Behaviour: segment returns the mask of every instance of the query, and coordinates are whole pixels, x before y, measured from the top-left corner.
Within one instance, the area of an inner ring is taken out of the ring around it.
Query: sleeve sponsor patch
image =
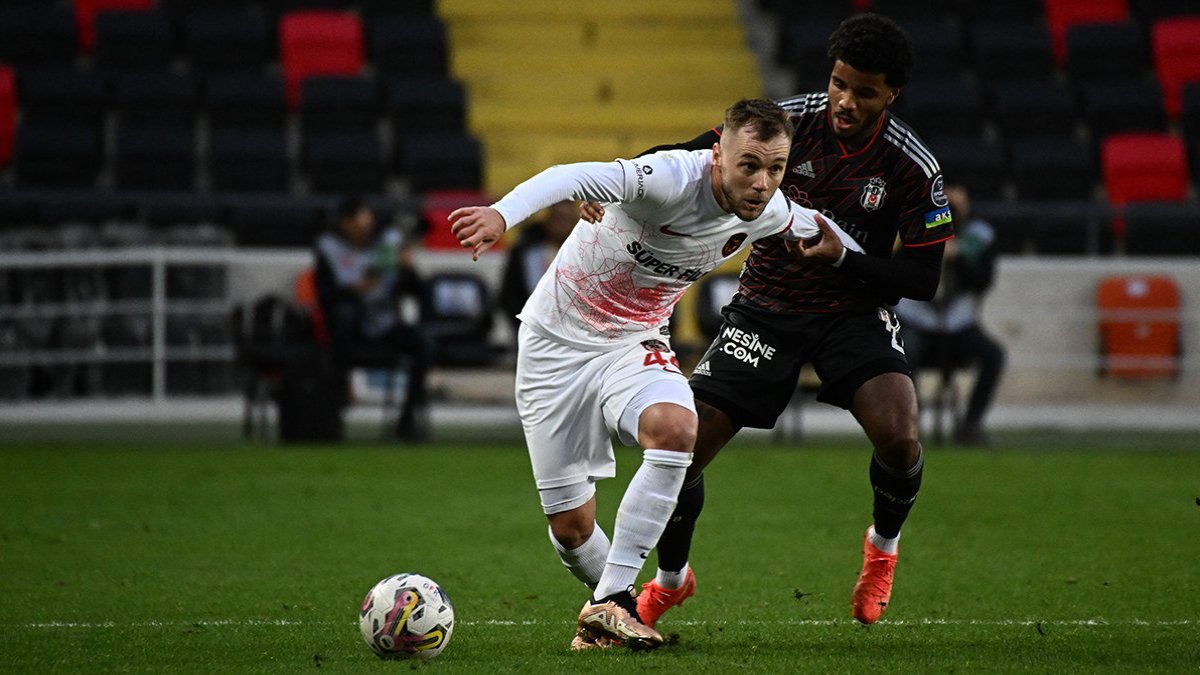
[[[951,209],[948,206],[924,213],[925,225],[928,230],[929,229],[950,223],[952,220]]]

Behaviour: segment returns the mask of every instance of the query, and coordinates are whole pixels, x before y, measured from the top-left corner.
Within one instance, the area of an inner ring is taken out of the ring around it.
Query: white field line
[[[4,628],[53,630],[58,629],[98,629],[212,627],[252,627],[330,625],[352,625],[352,622],[311,621],[284,619],[219,619],[193,621],[91,622],[54,621],[0,624]],[[879,626],[980,626],[999,627],[1022,626],[1094,627],[1109,626],[1134,626],[1157,627],[1200,625],[1199,619],[1166,620],[1128,619],[1109,620],[1096,618],[1055,620],[1015,619],[926,619],[880,620]],[[854,625],[852,619],[796,619],[773,621],[712,621],[690,620],[672,621],[670,626],[774,625],[795,626],[823,626]],[[489,619],[460,621],[459,626],[544,626],[568,624],[572,621],[518,620]]]

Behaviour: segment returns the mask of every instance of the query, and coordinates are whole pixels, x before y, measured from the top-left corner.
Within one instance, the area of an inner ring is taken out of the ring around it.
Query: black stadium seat
[[[384,151],[381,143],[373,130],[369,132],[316,134],[308,136],[305,143],[304,162],[311,189],[319,193],[371,193],[381,191],[385,180]]]
[[[24,186],[67,187],[90,187],[94,185],[103,161],[101,141],[95,127],[58,123],[42,123],[30,121],[22,124],[17,131],[14,147],[15,170],[18,184]]]
[[[404,16],[385,16],[373,19],[366,25],[369,54],[378,72],[384,76],[407,75],[445,75],[447,71],[447,49],[445,28],[440,20],[434,16],[416,14]]]
[[[401,172],[414,192],[456,188],[479,189],[482,185],[482,149],[478,140],[466,134],[443,133],[439,134],[418,134],[401,138],[399,144]]]
[[[1096,152],[1067,138],[1018,141],[1011,145],[1011,158],[1012,174],[1018,196],[1022,200],[1087,200],[1093,196],[1099,180]]]
[[[1162,90],[1159,84],[1142,80],[1096,82],[1085,85],[1082,91],[1083,106],[1086,119],[1091,129],[1092,137],[1098,139],[1117,133],[1132,131],[1165,131],[1167,124],[1166,113],[1163,106]]]
[[[23,119],[41,122],[52,122],[93,127],[99,133],[109,99],[107,80],[103,75],[60,68],[22,68],[19,73],[19,88]]]
[[[108,71],[146,71],[167,70],[176,54],[173,29],[166,15],[155,11],[106,11],[98,13],[95,24],[96,40],[93,56],[97,68]]]
[[[238,202],[232,206],[231,225],[238,245],[261,247],[311,247],[324,224],[323,210],[314,205],[285,195],[275,199],[266,199]]]
[[[215,132],[211,137],[209,155],[209,168],[212,187],[217,190],[228,191],[287,191],[290,184],[290,166],[285,135],[282,131],[268,129],[255,131],[236,130]]]
[[[1071,139],[1080,120],[1079,107],[1074,95],[1068,88],[1052,82],[1038,80],[1029,82],[1003,82],[993,85],[990,92],[994,121],[1007,142],[1039,138]]]
[[[930,81],[952,77],[961,76],[969,63],[963,33],[957,27],[936,19],[938,13],[921,13],[912,19],[902,21],[902,26],[909,35],[913,43],[914,53],[913,82]],[[898,20],[900,16],[886,11],[874,10]],[[894,4],[901,5],[908,5],[907,0]],[[918,6],[924,3],[911,3]],[[941,0],[926,0],[936,2]]]
[[[122,122],[116,136],[114,151],[114,178],[117,186],[126,189],[191,190],[195,187],[195,133],[192,125],[174,126],[155,126],[149,127]]]
[[[78,53],[75,18],[70,11],[50,3],[39,5],[27,5],[0,7],[0,60],[23,66],[70,66]]]
[[[465,126],[466,94],[461,84],[454,80],[439,76],[429,77],[394,78],[388,82],[385,98],[386,113],[396,133],[402,135],[417,129],[432,132],[461,132]]]
[[[238,10],[218,10],[195,11],[187,13],[184,42],[188,63],[195,72],[248,72],[260,69],[274,58],[271,28],[262,16]]]
[[[974,196],[980,199],[994,199],[1002,196],[1007,176],[1003,155],[997,147],[979,138],[927,138],[928,144],[943,171],[946,182],[964,184]]]
[[[997,22],[980,22],[973,24],[970,37],[975,70],[980,79],[987,81],[1048,79],[1053,75],[1053,62],[1049,32],[1044,26],[1033,23],[1001,21]]]
[[[1125,224],[1124,241],[1126,255],[1177,256],[1200,255],[1200,208],[1193,204],[1160,202],[1127,205],[1124,212]]]
[[[132,72],[118,75],[114,78],[114,97],[121,124],[126,125],[180,127],[194,125],[199,107],[199,88],[195,78],[185,75],[178,75],[166,72]]]
[[[269,129],[282,131],[285,118],[284,86],[280,77],[257,73],[236,73],[210,76],[207,81],[205,105],[210,128],[227,130],[246,130]]]
[[[934,135],[946,137],[978,138],[982,132],[985,122],[985,107],[984,100],[975,84],[958,78],[948,80],[911,83],[902,90],[897,101],[898,115],[921,135]]]
[[[364,78],[331,76],[306,78],[301,84],[300,115],[305,133],[320,132],[353,132],[374,131],[379,118],[380,108],[380,98],[378,89],[372,81]]]
[[[1143,30],[1133,22],[1120,23],[1077,24],[1067,28],[1066,41],[1067,58],[1066,69],[1071,79],[1078,83],[1112,80],[1138,79],[1149,69],[1149,55]]]
[[[1089,201],[1040,204],[1033,214],[1033,245],[1037,254],[1052,255],[1094,255],[1112,253],[1113,244],[1108,208]]]

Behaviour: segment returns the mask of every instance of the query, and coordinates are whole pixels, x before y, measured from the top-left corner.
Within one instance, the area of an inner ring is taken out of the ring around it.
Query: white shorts
[[[639,416],[648,406],[658,403],[674,403],[695,413],[692,392],[674,360],[674,355],[666,338],[636,342],[607,351],[585,351],[550,340],[523,325],[519,328],[516,386],[516,404],[522,422],[537,488],[546,514],[569,510],[584,504],[594,493],[594,481],[615,476],[615,459],[611,438],[612,431],[627,445],[637,444]]]

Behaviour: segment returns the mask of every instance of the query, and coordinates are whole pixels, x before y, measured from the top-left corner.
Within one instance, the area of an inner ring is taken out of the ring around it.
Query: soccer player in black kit
[[[790,199],[830,216],[861,244],[865,253],[848,252],[835,236],[824,236],[818,243],[790,245],[774,237],[755,244],[741,274],[738,292],[723,312],[724,324],[690,379],[699,415],[698,440],[675,513],[658,545],[658,573],[637,598],[642,621],[652,626],[663,612],[694,594],[695,576],[687,564],[693,531],[704,501],[703,469],[742,427],[771,428],[792,397],[802,364],[811,361],[822,383],[817,400],[850,410],[874,447],[868,473],[873,492],[873,521],[864,538],[864,562],[852,595],[852,616],[866,625],[878,620],[889,602],[901,528],[917,496],[922,476],[922,448],[918,438],[917,399],[893,306],[902,297],[932,299],[938,284],[944,242],[954,235],[938,162],[913,131],[887,110],[909,78],[913,60],[910,40],[892,20],[868,12],[845,19],[830,37],[828,53],[832,66],[827,92],[803,94],[779,102],[789,111],[796,129],[782,189]],[[710,148],[720,136],[717,128],[690,142],[675,147]]]

